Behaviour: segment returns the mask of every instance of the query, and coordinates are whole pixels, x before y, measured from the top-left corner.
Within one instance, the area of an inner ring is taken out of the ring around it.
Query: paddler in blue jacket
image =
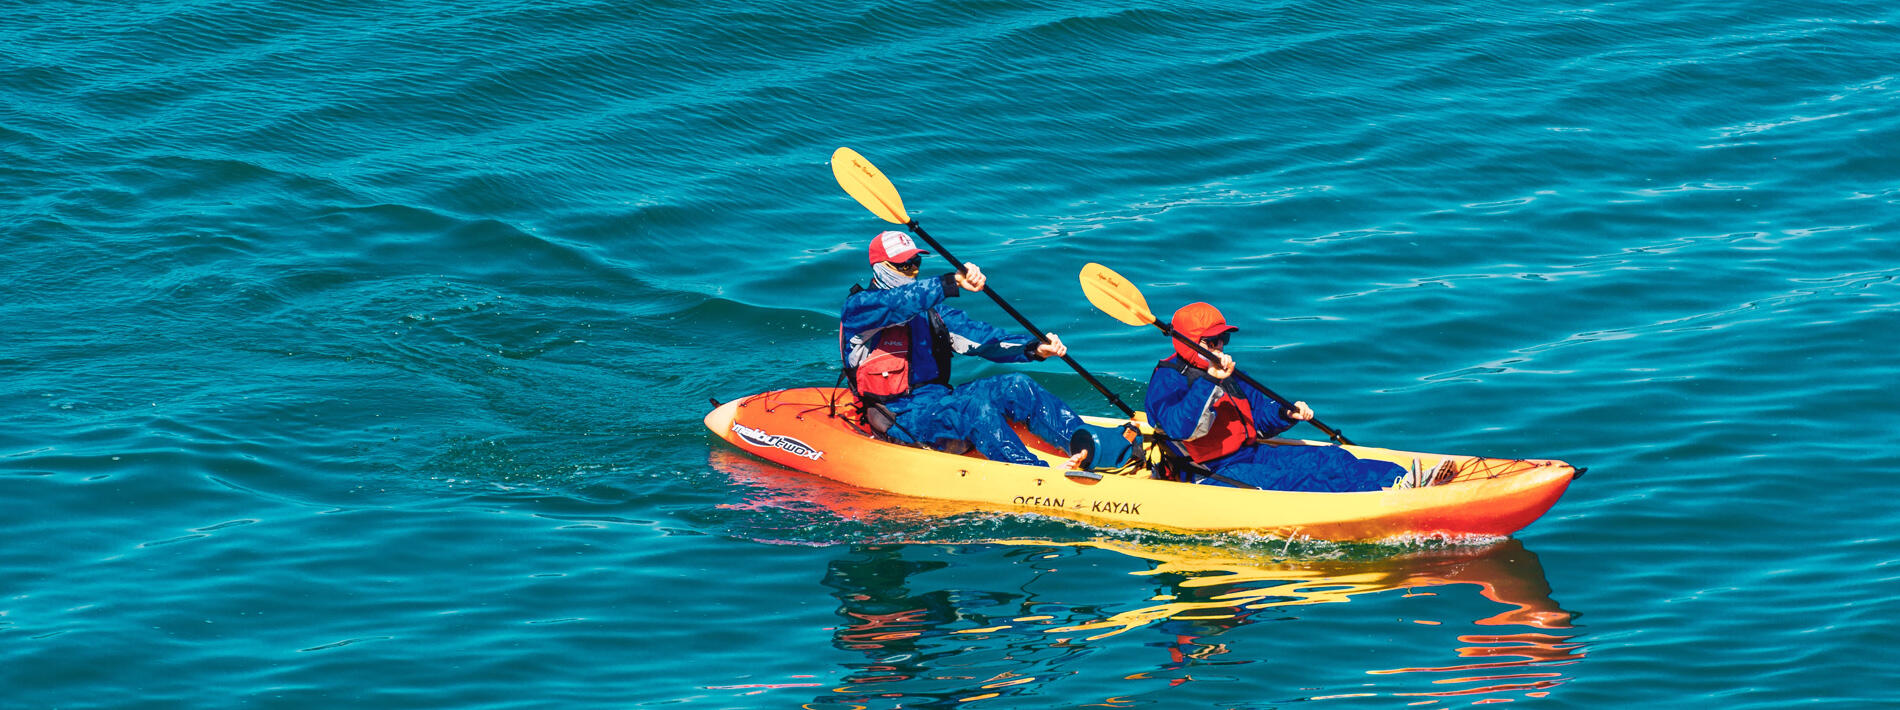
[[[1058,446],[1071,442],[1084,423],[1058,398],[1025,375],[1015,373],[983,378],[953,387],[949,384],[952,354],[978,355],[994,362],[1019,363],[1064,356],[1066,348],[1052,332],[1045,344],[1028,335],[1013,335],[944,304],[945,299],[984,289],[986,279],[975,264],[965,263],[965,273],[918,279],[925,252],[905,232],[887,231],[876,235],[868,249],[874,284],[869,289],[855,288],[843,305],[840,344],[846,378],[861,400],[882,404],[895,415],[895,425],[883,433],[895,440],[946,449],[964,441],[991,460],[1036,466],[1048,465],[1030,451],[1010,427],[1011,420],[1025,423],[1031,432]],[[1078,451],[1070,466],[1084,465],[1085,454]]]
[[[1233,377],[1235,361],[1223,350],[1237,328],[1226,323],[1220,311],[1208,303],[1192,303],[1174,312],[1173,329],[1198,342],[1219,359],[1212,363],[1181,342],[1174,342],[1175,355],[1161,361],[1153,372],[1144,403],[1151,422],[1176,439],[1190,458],[1216,475],[1196,482],[1218,485],[1233,485],[1222,478],[1269,490],[1336,492],[1374,491],[1387,486],[1412,487],[1427,485],[1447,471],[1407,474],[1405,467],[1391,462],[1360,459],[1335,446],[1273,445],[1261,443],[1262,438],[1274,436],[1315,415],[1305,402],[1284,403]]]

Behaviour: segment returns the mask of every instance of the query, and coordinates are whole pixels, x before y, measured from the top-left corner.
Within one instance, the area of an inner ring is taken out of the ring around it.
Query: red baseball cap
[[[1182,307],[1175,312],[1173,318],[1173,325],[1176,330],[1191,338],[1200,339],[1210,337],[1225,332],[1238,331],[1237,327],[1227,324],[1219,310],[1210,304],[1203,302],[1195,302]]]
[[[930,252],[920,249],[907,233],[896,231],[886,231],[878,234],[871,243],[869,249],[869,263],[874,264],[885,262],[901,263],[919,254],[930,254]]]
[[[1210,304],[1203,302],[1195,302],[1182,307],[1174,313],[1172,325],[1177,332],[1191,339],[1200,340],[1227,332],[1238,331],[1237,327],[1227,324],[1219,310]],[[1173,346],[1177,354],[1192,363],[1204,366],[1207,361],[1194,352],[1190,347],[1176,340]]]

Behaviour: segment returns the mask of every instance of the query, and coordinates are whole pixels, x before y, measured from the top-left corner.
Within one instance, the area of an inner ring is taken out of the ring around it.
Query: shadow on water
[[[1117,707],[1183,701],[1231,703],[1235,692],[1254,702],[1388,697],[1419,705],[1541,699],[1569,681],[1588,652],[1570,612],[1556,602],[1537,555],[1513,538],[1472,545],[1362,545],[1108,530],[1026,516],[972,515],[928,502],[861,491],[732,455],[714,453],[713,465],[750,490],[748,501],[728,507],[750,514],[739,536],[772,543],[838,548],[822,575],[843,622],[830,630],[832,645],[851,659],[832,673],[780,688],[823,688],[806,707],[849,708],[947,706],[983,701],[1011,704],[1061,697],[1075,706]],[[1354,613],[1327,608],[1348,602],[1369,604]]]

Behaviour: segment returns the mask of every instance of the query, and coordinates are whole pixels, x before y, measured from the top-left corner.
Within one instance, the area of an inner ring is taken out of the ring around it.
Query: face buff
[[[889,289],[908,285],[915,282],[916,277],[903,274],[896,269],[891,262],[879,262],[872,265],[873,275],[873,281],[876,288],[883,289]]]

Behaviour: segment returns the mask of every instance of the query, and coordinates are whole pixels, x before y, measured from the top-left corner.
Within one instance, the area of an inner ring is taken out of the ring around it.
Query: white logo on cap
[[[889,255],[894,255],[911,250],[916,249],[914,242],[906,232],[888,231],[883,234],[885,253]]]

